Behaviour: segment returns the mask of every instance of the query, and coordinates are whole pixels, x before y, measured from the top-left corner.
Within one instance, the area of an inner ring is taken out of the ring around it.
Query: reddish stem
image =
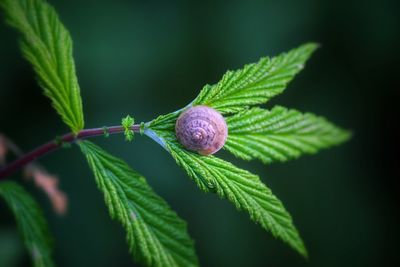
[[[91,137],[103,135],[108,134],[112,134],[121,133],[125,131],[124,127],[120,126],[114,126],[110,127],[96,128],[89,129],[85,129],[81,131],[77,134],[71,133],[66,134],[54,140],[48,142],[38,147],[30,152],[25,154],[13,162],[9,164],[0,170],[0,180],[5,178],[20,168],[43,156],[52,152],[56,150],[66,144],[70,144],[75,142],[75,141]],[[135,132],[140,132],[140,125],[131,125],[131,130]]]

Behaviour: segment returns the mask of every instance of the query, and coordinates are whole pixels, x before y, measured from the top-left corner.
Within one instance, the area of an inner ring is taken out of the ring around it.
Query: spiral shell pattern
[[[206,106],[196,106],[190,108],[182,113],[177,120],[175,128],[177,139],[186,149],[196,151],[200,154],[207,155],[215,153],[224,146],[228,133],[227,125],[222,115],[214,109]]]

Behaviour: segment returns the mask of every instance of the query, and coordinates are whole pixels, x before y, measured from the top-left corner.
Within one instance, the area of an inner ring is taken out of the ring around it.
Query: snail
[[[178,141],[188,150],[195,151],[202,155],[207,155],[214,154],[224,146],[228,133],[227,125],[223,116],[216,110],[207,106],[195,106],[189,108],[180,115],[176,121],[175,130]]]

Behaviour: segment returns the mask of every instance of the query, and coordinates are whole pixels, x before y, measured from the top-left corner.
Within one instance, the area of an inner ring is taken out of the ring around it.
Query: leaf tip
[[[341,139],[339,143],[343,143],[347,142],[353,138],[354,132],[351,130],[342,130],[341,137]]]
[[[309,42],[300,46],[299,48],[302,52],[306,58],[307,59],[318,49],[322,46],[320,43],[314,42]]]
[[[309,259],[309,255],[307,249],[303,243],[300,245],[302,246],[297,249],[298,252],[304,259],[308,261]]]

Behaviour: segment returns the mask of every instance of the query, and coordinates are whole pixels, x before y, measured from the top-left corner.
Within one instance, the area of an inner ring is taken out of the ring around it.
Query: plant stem
[[[30,152],[23,155],[19,158],[13,162],[9,164],[0,170],[0,181],[10,175],[17,170],[22,167],[41,157],[54,151],[66,144],[70,144],[80,140],[92,137],[108,134],[112,134],[123,133],[125,130],[123,126],[113,126],[109,127],[95,128],[81,130],[78,134],[68,133],[60,137],[50,141],[38,147]],[[134,132],[140,132],[140,125],[136,124],[131,126],[131,130]]]

